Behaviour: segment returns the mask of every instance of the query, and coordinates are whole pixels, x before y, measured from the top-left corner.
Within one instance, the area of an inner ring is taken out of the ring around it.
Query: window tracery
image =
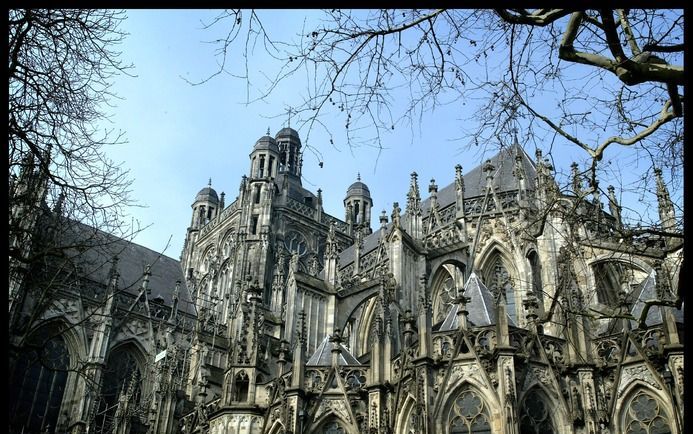
[[[625,420],[624,429],[626,434],[668,434],[672,432],[671,428],[667,420],[667,416],[658,400],[643,390],[639,390],[629,402],[625,410]]]
[[[467,389],[462,391],[454,401],[448,417],[449,434],[491,434],[490,418],[488,409],[482,398],[473,389]]]
[[[551,416],[550,410],[545,401],[535,389],[528,393],[524,399],[524,404],[521,408],[520,413],[520,434],[552,434],[556,433]]]

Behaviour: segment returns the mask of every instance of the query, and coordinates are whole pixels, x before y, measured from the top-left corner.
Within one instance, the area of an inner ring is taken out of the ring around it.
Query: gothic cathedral
[[[374,204],[368,187],[360,178],[346,189],[343,219],[323,211],[321,190],[314,193],[301,186],[302,144],[297,131],[285,127],[274,136],[262,136],[251,149],[249,173],[241,177],[238,195],[230,204],[209,185],[196,194],[180,262],[94,230],[94,234],[111,241],[74,257],[100,267],[81,266],[81,271],[37,305],[24,289],[32,279],[11,273],[10,288],[10,432],[38,433],[391,434],[526,434],[683,433],[683,307],[676,299],[683,256],[680,238],[627,233],[613,186],[604,198],[586,193],[576,170],[572,191],[560,191],[547,158],[528,156],[518,143],[503,146],[497,155],[465,172],[460,165],[442,169],[454,171],[454,182],[440,189],[432,179],[423,197],[417,174],[412,172],[406,204],[394,203],[379,215],[379,226],[371,227]],[[673,230],[673,205],[661,180],[657,193],[662,228]]]

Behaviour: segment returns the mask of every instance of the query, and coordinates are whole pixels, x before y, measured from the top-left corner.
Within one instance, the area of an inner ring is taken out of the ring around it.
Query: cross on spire
[[[290,105],[287,110],[288,118],[288,128],[291,128],[291,117],[292,113],[296,113]]]

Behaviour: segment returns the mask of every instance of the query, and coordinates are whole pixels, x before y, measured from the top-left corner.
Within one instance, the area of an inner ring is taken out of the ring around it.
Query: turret
[[[279,173],[284,173],[297,178],[300,181],[302,163],[301,146],[301,142],[298,133],[291,128],[286,127],[280,130],[275,137],[279,153]]]
[[[205,225],[209,221],[217,215],[219,204],[219,200],[216,191],[211,186],[211,178],[209,179],[208,186],[200,190],[196,196],[195,200],[191,206],[193,209],[193,213],[191,223],[191,229],[198,229]]]
[[[250,179],[274,179],[278,173],[278,169],[280,156],[280,150],[275,139],[270,136],[268,130],[266,135],[258,139],[250,155],[251,164],[250,173]]]
[[[346,196],[344,200],[344,204],[346,213],[346,221],[349,226],[355,230],[357,227],[361,227],[362,231],[365,235],[372,233],[370,224],[371,216],[371,211],[373,204],[368,186],[362,181],[359,173],[357,179],[347,190]],[[351,206],[351,212],[348,211]]]

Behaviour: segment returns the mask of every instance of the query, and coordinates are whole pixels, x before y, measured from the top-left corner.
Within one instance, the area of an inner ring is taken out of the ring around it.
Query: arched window
[[[595,289],[598,302],[610,306],[617,306],[619,301],[619,294],[622,290],[630,294],[632,286],[641,284],[649,276],[644,271],[629,264],[623,262],[611,261],[596,262],[592,267],[595,280]]]
[[[316,431],[316,434],[346,434],[346,431],[340,422],[339,422],[334,418],[327,422],[322,425],[321,428]]]
[[[463,286],[463,272],[460,268],[453,264],[448,263],[442,265],[438,272],[437,276],[433,282],[434,287],[432,292],[433,300],[432,312],[433,316],[433,324],[436,324],[444,320],[460,290]]]
[[[56,426],[67,380],[70,357],[64,338],[60,335],[53,336],[54,333],[44,328],[32,334],[26,342],[19,355],[13,372],[10,377],[10,413],[10,432],[42,432],[46,430],[53,432]]]
[[[518,324],[517,318],[515,294],[512,277],[508,271],[500,256],[498,254],[491,263],[490,267],[485,272],[485,282],[488,289],[493,293],[495,297],[504,297],[506,305],[506,309],[507,313],[515,325]]]
[[[235,377],[235,382],[234,387],[235,393],[235,397],[234,401],[240,402],[244,402],[248,400],[249,384],[249,379],[245,371],[240,371]]]
[[[94,426],[96,433],[110,433],[113,426],[114,417],[122,394],[128,397],[128,406],[131,412],[136,411],[140,403],[142,395],[142,377],[140,367],[134,355],[135,350],[130,344],[118,347],[110,352],[102,375],[103,381],[98,401],[99,405]],[[145,427],[138,424],[138,420],[134,418],[130,420],[131,433],[147,432]]]
[[[663,410],[660,402],[654,397],[644,390],[640,390],[635,393],[633,397],[624,408],[625,414],[623,429],[625,434],[670,434],[672,431],[666,414]]]
[[[520,434],[553,434],[556,432],[551,415],[550,409],[540,394],[535,390],[531,390],[524,398],[520,411]]]
[[[472,389],[467,388],[460,393],[453,403],[448,418],[449,434],[491,434],[490,417],[488,408],[481,397]]]

